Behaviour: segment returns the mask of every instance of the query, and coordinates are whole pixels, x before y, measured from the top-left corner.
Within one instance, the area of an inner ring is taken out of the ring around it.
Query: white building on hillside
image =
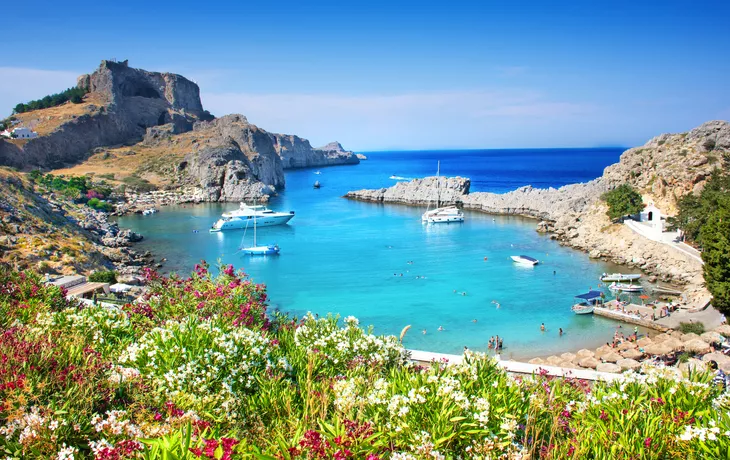
[[[664,223],[661,211],[655,206],[653,202],[650,202],[639,215],[639,222],[644,223],[660,240],[661,235],[664,230]]]
[[[23,127],[18,127],[11,130],[6,130],[1,132],[0,135],[9,138],[26,139],[30,139],[38,137],[38,133],[31,130],[31,129]]]

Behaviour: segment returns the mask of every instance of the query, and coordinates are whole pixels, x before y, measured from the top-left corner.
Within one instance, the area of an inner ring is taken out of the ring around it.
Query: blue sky
[[[0,114],[6,115],[18,103],[72,86],[78,74],[90,72],[105,58],[129,59],[131,66],[182,74],[200,84],[204,104],[213,114],[242,113],[253,123],[270,131],[301,135],[317,146],[335,139],[354,150],[451,148],[565,147],[642,144],[659,133],[686,131],[710,119],[730,119],[730,2],[559,2],[375,2],[139,2],[89,2],[81,0],[72,3],[24,1],[22,8],[33,16],[29,21],[3,21],[0,38],[5,45],[0,63]]]

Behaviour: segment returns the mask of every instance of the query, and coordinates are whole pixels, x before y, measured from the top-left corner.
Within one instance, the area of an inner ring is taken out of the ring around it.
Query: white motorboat
[[[257,205],[251,206],[241,203],[239,209],[230,212],[224,213],[220,219],[214,223],[210,230],[212,232],[216,232],[224,230],[244,229],[250,226],[255,222],[258,226],[265,226],[282,225],[287,223],[293,218],[295,213],[292,211],[288,212],[279,212],[273,211],[262,205]]]
[[[322,173],[322,172],[318,170],[319,171],[315,171],[314,174],[319,175],[323,174]]]
[[[440,223],[463,222],[464,218],[463,212],[455,206],[447,206],[428,211],[422,215],[422,221],[429,223]]]
[[[538,264],[539,262],[538,260],[529,256],[524,255],[521,255],[517,256],[510,256],[511,259],[516,263],[523,265],[530,266],[534,266]]]
[[[158,212],[158,210],[154,208],[150,208],[142,211],[142,215],[151,215]]]
[[[642,275],[640,274],[628,274],[614,273],[610,274],[606,273],[603,273],[600,278],[601,281],[608,282],[613,282],[632,281],[640,279]]]
[[[640,285],[629,284],[623,283],[619,283],[613,282],[608,288],[613,291],[632,292],[638,292],[643,290],[643,287]]]
[[[600,291],[594,291],[592,290],[587,293],[576,296],[577,302],[571,308],[575,314],[590,314],[594,312],[594,307],[603,305],[603,293]]]
[[[437,208],[432,210],[430,208],[430,202],[426,211],[422,216],[422,221],[429,224],[442,223],[451,223],[464,222],[464,213],[454,205],[444,207],[440,207],[440,160],[437,167]]]

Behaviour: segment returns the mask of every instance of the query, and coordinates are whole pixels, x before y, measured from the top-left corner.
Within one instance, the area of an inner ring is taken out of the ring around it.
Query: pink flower
[[[645,448],[649,448],[651,447],[652,439],[651,437],[647,437],[644,441],[644,444]]]

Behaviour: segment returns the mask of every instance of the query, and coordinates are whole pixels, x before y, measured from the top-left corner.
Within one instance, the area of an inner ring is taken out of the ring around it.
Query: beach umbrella
[[[713,353],[708,353],[703,356],[702,359],[703,361],[708,362],[712,360],[716,361],[718,364],[729,363],[730,363],[730,357],[727,356],[722,353],[718,352],[711,352]]]
[[[710,353],[711,349],[710,345],[706,342],[702,340],[698,339],[688,341],[684,345],[685,350],[691,352],[700,354],[705,353]]]
[[[673,337],[670,338],[662,342],[661,341],[662,345],[666,346],[670,348],[675,351],[680,351],[684,349],[684,343],[680,340]]]
[[[635,360],[641,358],[643,355],[643,353],[637,349],[630,349],[628,350],[622,351],[621,354],[624,358],[630,359],[634,359]]]
[[[651,344],[644,347],[645,353],[651,355],[666,355],[672,352],[672,348],[665,346],[662,342],[657,344]]]
[[[598,360],[592,357],[588,357],[581,359],[578,363],[578,365],[584,368],[588,368],[595,369],[599,362]]]
[[[715,329],[715,331],[723,335],[723,336],[730,337],[730,325],[726,324],[720,326]]]
[[[640,298],[642,302],[642,306],[644,305],[644,301],[649,299],[649,296],[644,294],[643,294],[638,297]]]
[[[726,340],[725,339],[722,334],[719,333],[714,331],[709,331],[711,332],[706,332],[700,335],[700,338],[705,341],[709,343],[722,343]]]
[[[580,349],[576,354],[576,360],[580,360],[586,358],[593,358],[595,354],[593,351],[586,349]]]
[[[623,358],[623,359],[618,360],[616,364],[622,368],[620,369],[627,370],[633,370],[637,369],[641,367],[641,363],[634,359],[627,358]]]
[[[596,371],[601,372],[615,373],[619,373],[623,370],[622,369],[619,365],[612,363],[599,363],[596,367]]]
[[[645,347],[647,346],[655,343],[655,341],[647,337],[644,337],[640,339],[635,343],[640,347]]]
[[[620,351],[637,348],[637,344],[633,342],[627,342],[629,341],[621,343],[616,348]]]

